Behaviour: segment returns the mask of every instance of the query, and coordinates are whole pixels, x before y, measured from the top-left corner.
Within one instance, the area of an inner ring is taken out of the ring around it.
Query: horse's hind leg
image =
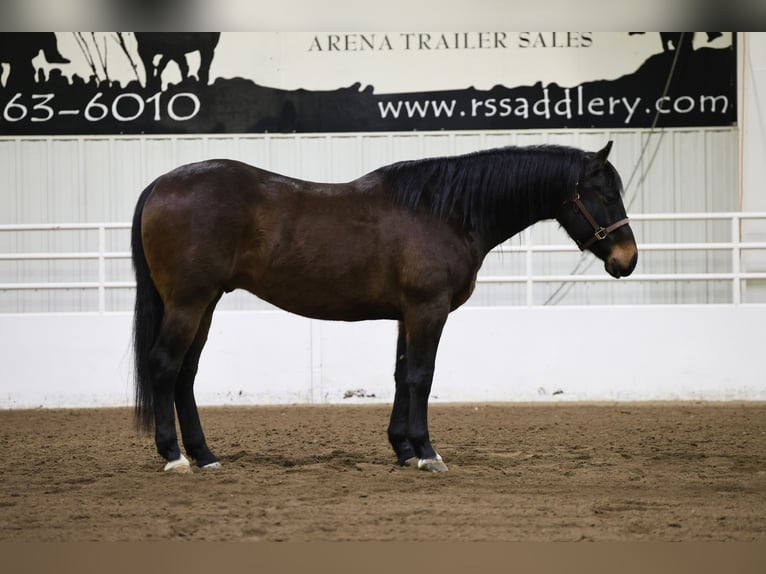
[[[153,376],[152,384],[155,420],[155,441],[158,453],[167,461],[166,470],[183,470],[188,467],[188,461],[181,455],[176,433],[174,404],[176,383],[187,352],[196,336],[204,310],[199,310],[194,307],[181,307],[166,305],[158,339],[150,354]]]
[[[403,466],[417,464],[417,458],[414,450],[408,439],[407,434],[410,400],[410,391],[407,382],[407,357],[406,353],[407,341],[404,322],[400,321],[399,326],[396,354],[396,364],[394,376],[395,382],[395,395],[388,430],[388,438],[397,456],[398,463]]]
[[[221,295],[219,294],[215,301],[208,307],[200,322],[196,336],[184,359],[175,387],[175,405],[181,431],[184,448],[189,456],[196,461],[197,465],[204,468],[220,468],[219,460],[210,450],[205,440],[193,391],[193,387],[198,368],[200,356],[206,342],[215,307]]]

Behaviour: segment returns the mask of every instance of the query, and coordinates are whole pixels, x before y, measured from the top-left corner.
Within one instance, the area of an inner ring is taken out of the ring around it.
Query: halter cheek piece
[[[576,239],[574,240],[582,252],[587,249],[597,242],[605,239],[613,231],[629,223],[629,218],[625,218],[617,221],[606,227],[600,226],[581,200],[579,192],[579,180],[575,187],[575,192],[572,198],[564,202],[562,207],[568,203],[573,203],[577,209],[594,229],[594,235],[582,242]]]

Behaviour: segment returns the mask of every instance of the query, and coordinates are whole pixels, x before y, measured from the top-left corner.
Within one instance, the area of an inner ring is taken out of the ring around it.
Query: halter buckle
[[[607,229],[603,227],[599,227],[599,228],[595,230],[594,236],[597,241],[603,240],[607,237],[608,233]]]

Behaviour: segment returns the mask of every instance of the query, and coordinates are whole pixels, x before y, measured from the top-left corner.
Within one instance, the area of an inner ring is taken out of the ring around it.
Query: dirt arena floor
[[[259,541],[615,541],[766,541],[766,404],[621,404],[603,405],[447,405],[431,407],[431,437],[451,471],[435,474],[396,466],[385,436],[389,406],[206,408],[201,411],[211,447],[222,457],[223,469],[183,475],[164,474],[150,438],[135,435],[129,409],[0,411],[0,541],[149,541],[154,540]]]

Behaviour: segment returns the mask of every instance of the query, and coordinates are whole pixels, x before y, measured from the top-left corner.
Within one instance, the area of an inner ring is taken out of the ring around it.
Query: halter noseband
[[[562,207],[568,203],[573,203],[577,209],[594,229],[594,235],[582,242],[576,239],[574,240],[582,252],[587,249],[597,242],[605,239],[613,231],[629,223],[629,218],[624,218],[617,221],[606,227],[600,226],[581,200],[579,192],[579,179],[575,187],[575,191],[572,198],[564,202]]]

